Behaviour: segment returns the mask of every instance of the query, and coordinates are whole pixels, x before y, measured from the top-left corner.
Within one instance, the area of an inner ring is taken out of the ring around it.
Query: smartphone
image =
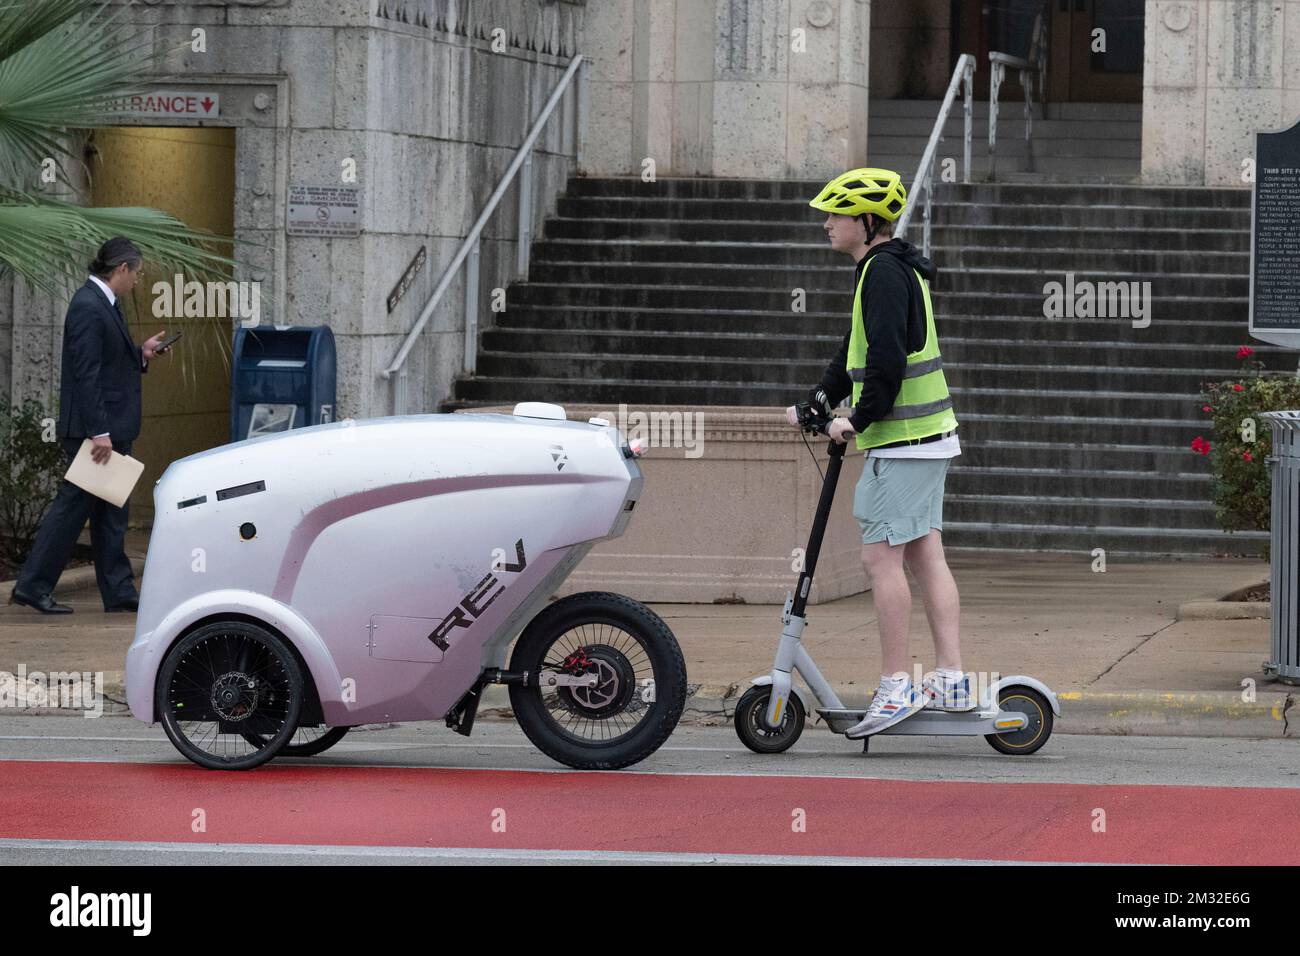
[[[184,335],[184,331],[180,330],[170,337],[163,340],[156,349],[156,354],[167,350]]]

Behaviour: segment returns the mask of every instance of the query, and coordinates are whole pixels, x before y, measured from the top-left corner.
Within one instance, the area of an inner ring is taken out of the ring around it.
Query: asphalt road
[[[468,740],[434,724],[356,730],[322,757],[276,760],[257,770],[239,773],[202,770],[182,759],[162,733],[129,718],[0,716],[0,863],[305,864],[771,862],[1282,863],[1300,859],[1300,763],[1295,740],[1055,735],[1042,751],[1029,757],[1001,756],[980,739],[877,738],[867,756],[852,742],[812,727],[786,755],[759,756],[744,749],[729,726],[680,728],[660,751],[631,770],[603,773],[570,771],[536,751],[512,722],[481,720]]]

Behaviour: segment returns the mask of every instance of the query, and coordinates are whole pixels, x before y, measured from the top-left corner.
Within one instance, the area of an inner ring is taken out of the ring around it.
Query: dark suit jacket
[[[141,374],[147,371],[141,348],[135,344],[124,320],[100,287],[89,279],[74,295],[66,314],[62,350],[59,437],[88,438],[108,431],[114,444],[132,442],[139,436],[141,428]]]

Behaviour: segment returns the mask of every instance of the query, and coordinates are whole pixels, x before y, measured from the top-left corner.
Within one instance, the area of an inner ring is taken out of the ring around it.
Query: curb
[[[1271,619],[1271,606],[1269,602],[1194,601],[1179,604],[1176,620],[1210,620]]]
[[[1243,701],[1241,692],[1170,692],[1143,690],[1106,692],[1082,691],[1062,691],[1057,693],[1062,713],[1056,720],[1056,731],[1068,734],[1135,736],[1191,736],[1255,738],[1300,737],[1300,708],[1292,709],[1300,697],[1299,688],[1296,692],[1258,691],[1253,701]],[[682,724],[706,726],[731,722],[737,700],[750,684],[701,685],[688,698]],[[867,697],[858,689],[836,688],[837,695],[849,706],[866,707]]]
[[[56,599],[97,587],[96,573],[93,564],[70,569],[62,573],[54,589],[52,596]],[[145,561],[144,556],[130,554],[129,559],[133,572],[137,578],[142,578]],[[16,578],[0,582],[0,593],[8,603],[13,589],[16,585]]]
[[[1243,692],[1067,691],[1058,695],[1062,711],[1059,728],[1065,733],[1156,736],[1246,737],[1253,738],[1300,737],[1300,709],[1294,709],[1298,691],[1294,692],[1267,691],[1255,693],[1255,700],[1243,700]]]
[[[1258,691],[1253,701],[1242,700],[1242,692],[1168,692],[1144,690],[1103,692],[1064,691],[1057,693],[1062,713],[1056,721],[1056,731],[1064,734],[1130,736],[1188,736],[1242,738],[1300,738],[1300,687],[1295,692]],[[687,726],[719,726],[731,723],[737,701],[750,685],[746,683],[688,685],[687,701],[680,723]],[[485,689],[477,716],[484,719],[513,719],[507,687],[493,684]],[[121,671],[103,676],[103,715],[129,715]],[[848,706],[866,707],[867,695],[854,688],[836,688],[836,692]],[[14,711],[23,715],[75,715],[82,711],[47,707],[29,707]]]

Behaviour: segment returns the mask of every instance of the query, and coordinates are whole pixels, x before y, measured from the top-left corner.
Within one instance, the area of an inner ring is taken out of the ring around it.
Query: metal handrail
[[[516,263],[517,276],[526,279],[532,234],[533,146],[575,75],[581,70],[577,87],[575,162],[581,168],[586,129],[587,93],[589,62],[580,53],[572,59],[510,165],[453,258],[389,366],[380,373],[383,379],[394,380],[394,414],[406,414],[407,403],[405,362],[416,341],[461,267],[467,260],[465,315],[464,371],[469,375],[475,372],[478,346],[477,326],[480,247],[480,234],[519,170],[524,170],[519,193],[519,234]]]
[[[1032,148],[1032,109],[1033,103],[1030,78],[1037,72],[1039,100],[1045,103],[1046,44],[1044,34],[1045,21],[1041,11],[1034,21],[1029,57],[1023,58],[996,51],[989,52],[991,73],[990,84],[988,146],[989,156],[989,180],[995,179],[995,155],[999,90],[1007,68],[1018,70],[1025,99],[1024,109],[1026,150],[1027,157],[1026,170],[1031,172],[1035,169]]]
[[[924,190],[922,254],[928,256],[929,251],[933,182],[933,170],[938,144],[943,138],[943,132],[959,83],[964,86],[964,120],[963,183],[970,183],[972,143],[973,76],[976,66],[975,56],[962,53],[958,58],[937,118],[908,194],[908,201],[895,227],[894,236],[902,238],[911,219],[912,211],[917,207],[921,191]]]

